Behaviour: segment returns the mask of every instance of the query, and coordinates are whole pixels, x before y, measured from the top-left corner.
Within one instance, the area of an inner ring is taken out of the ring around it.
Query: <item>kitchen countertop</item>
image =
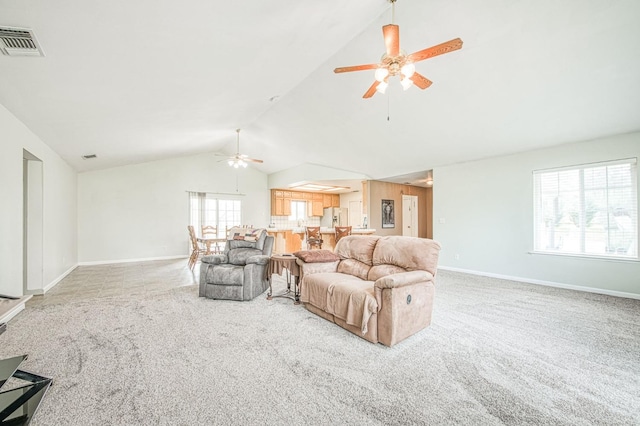
[[[267,232],[275,233],[280,232],[290,231],[293,233],[303,234],[305,231],[305,227],[296,227],[292,228],[266,228]],[[374,233],[377,229],[367,228],[352,228],[352,234],[365,234]],[[321,227],[321,233],[335,233],[335,228]]]

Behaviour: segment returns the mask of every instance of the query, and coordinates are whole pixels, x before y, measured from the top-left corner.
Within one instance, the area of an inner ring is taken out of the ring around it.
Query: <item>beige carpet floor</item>
[[[438,280],[433,323],[429,328],[391,348],[374,345],[318,317],[284,298],[267,301],[264,294],[250,302],[217,301],[198,298],[195,285],[30,305],[10,322],[7,332],[0,336],[0,358],[29,353],[23,368],[55,379],[32,425],[154,425],[299,424],[392,425],[396,424],[535,425],[628,425],[640,423],[640,301],[544,287],[441,271]]]

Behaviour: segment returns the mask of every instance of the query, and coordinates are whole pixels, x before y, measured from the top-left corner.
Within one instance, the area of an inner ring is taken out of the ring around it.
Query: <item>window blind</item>
[[[637,160],[634,158],[544,170],[534,171],[534,251],[538,252],[595,256],[607,258],[625,258],[638,259],[638,241]]]

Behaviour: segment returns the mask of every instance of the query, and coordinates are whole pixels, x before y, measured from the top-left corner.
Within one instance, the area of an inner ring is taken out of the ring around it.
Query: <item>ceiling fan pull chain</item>
[[[388,109],[387,120],[389,123],[390,119],[390,96],[387,96],[388,105]]]

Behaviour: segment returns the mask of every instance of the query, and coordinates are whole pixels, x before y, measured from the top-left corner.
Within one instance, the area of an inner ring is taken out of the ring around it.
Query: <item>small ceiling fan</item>
[[[249,158],[248,155],[240,154],[239,143],[239,136],[241,129],[236,129],[237,135],[237,145],[236,154],[230,156],[227,160],[228,165],[237,168],[242,167],[240,166],[247,168],[248,162],[259,163],[263,163],[263,160]],[[219,161],[224,161],[223,159]]]
[[[399,26],[391,23],[382,27],[386,51],[378,64],[370,64],[335,68],[333,73],[339,73],[375,69],[375,81],[365,93],[363,98],[371,98],[376,91],[384,93],[388,85],[388,79],[392,76],[400,75],[402,85],[405,91],[414,84],[421,89],[426,89],[432,84],[430,80],[415,71],[415,63],[424,60],[460,49],[463,43],[461,39],[457,38],[435,46],[430,47],[408,55],[399,48]],[[394,8],[396,0],[389,0],[392,4],[392,22],[394,21]]]

